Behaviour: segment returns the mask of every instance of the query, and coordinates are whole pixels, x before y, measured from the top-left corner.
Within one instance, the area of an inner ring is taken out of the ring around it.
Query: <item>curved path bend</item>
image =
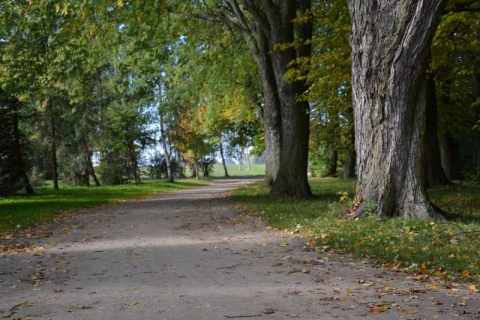
[[[165,194],[147,199],[92,209],[62,220],[49,227],[18,236],[30,249],[12,250],[0,256],[0,318],[11,319],[183,319],[208,320],[227,319],[480,319],[480,296],[462,285],[445,287],[440,284],[415,280],[413,276],[391,272],[377,268],[367,261],[343,255],[302,251],[306,239],[283,232],[269,230],[266,225],[232,204],[226,197],[229,191],[248,182],[240,180],[224,180],[205,187]],[[14,245],[4,239],[1,244],[4,249]]]

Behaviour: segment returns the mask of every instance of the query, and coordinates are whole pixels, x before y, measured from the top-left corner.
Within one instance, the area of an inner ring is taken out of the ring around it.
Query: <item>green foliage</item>
[[[108,185],[119,185],[127,182],[128,180],[125,178],[126,174],[126,162],[124,158],[118,152],[112,151],[107,151],[104,155],[101,162],[98,170],[103,184]]]
[[[480,263],[478,259],[480,244],[480,190],[473,186],[466,186],[459,189],[436,189],[431,192],[434,202],[442,208],[449,210],[455,208],[455,220],[450,222],[438,222],[411,220],[396,218],[382,220],[372,217],[352,221],[347,214],[347,209],[351,206],[354,184],[354,180],[329,179],[312,179],[311,184],[317,199],[309,201],[300,201],[289,199],[270,199],[267,195],[269,190],[261,183],[249,185],[234,192],[233,200],[252,211],[275,227],[281,229],[287,229],[292,232],[305,232],[311,239],[308,249],[320,251],[350,252],[377,261],[387,267],[415,272],[426,277],[437,277],[442,279],[476,281],[480,281]]]
[[[15,127],[14,118],[16,110],[13,109],[12,104],[18,103],[4,95],[0,88],[0,196],[6,196],[22,188],[20,169],[21,171],[18,155],[19,147],[16,142],[15,135]]]
[[[163,177],[168,177],[167,168],[167,164],[166,159],[164,155],[159,153],[156,153],[150,158],[148,168],[148,177],[153,178],[159,179]],[[176,159],[171,159],[171,171],[174,176],[180,177],[183,173],[183,169],[177,161]]]
[[[95,188],[81,187],[65,187],[61,190],[53,191],[50,186],[38,187],[36,196],[26,196],[22,194],[17,194],[8,198],[0,198],[0,233],[4,233],[19,228],[34,226],[59,217],[64,214],[74,210],[105,204],[109,204],[130,199],[135,199],[175,190],[189,188],[207,184],[207,181],[201,181],[185,179],[173,184],[160,180],[148,180],[139,185],[104,186]]]

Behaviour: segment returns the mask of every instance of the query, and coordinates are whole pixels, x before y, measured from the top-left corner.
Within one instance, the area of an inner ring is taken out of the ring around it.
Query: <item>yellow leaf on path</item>
[[[27,301],[24,302],[20,303],[19,306],[25,307],[29,307],[33,305],[29,302]]]
[[[40,255],[44,253],[45,253],[45,248],[43,247],[36,247],[33,249],[34,255]]]
[[[379,313],[386,312],[388,308],[389,307],[383,306],[373,306],[375,307],[371,307],[370,310],[373,313]]]
[[[288,246],[288,243],[284,242],[283,242],[279,244],[279,246],[284,247]]]
[[[472,291],[473,292],[478,293],[480,292],[479,288],[478,290],[475,285],[470,285],[469,287],[468,285],[468,290]]]
[[[432,290],[430,291],[434,291],[438,290],[438,287],[435,285],[430,285],[426,287],[428,288],[426,289]]]
[[[131,302],[126,302],[124,303],[126,307],[127,306],[134,306],[138,304],[138,302],[134,301],[129,301]]]
[[[419,311],[413,310],[409,310],[399,309],[398,311],[405,314],[415,314]]]
[[[7,240],[11,240],[13,237],[13,235],[6,235],[2,237],[4,238],[2,239]]]

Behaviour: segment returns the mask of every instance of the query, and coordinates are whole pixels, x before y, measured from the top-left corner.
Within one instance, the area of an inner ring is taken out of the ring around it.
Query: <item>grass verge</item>
[[[5,198],[0,198],[0,233],[5,233],[18,228],[22,228],[32,226],[45,221],[51,220],[57,217],[62,213],[66,211],[99,205],[112,203],[124,200],[135,199],[175,190],[188,188],[208,184],[209,180],[182,179],[178,180],[174,183],[169,183],[164,180],[145,179],[141,185],[127,184],[116,186],[86,187],[61,187],[58,191],[53,190],[51,186],[46,186],[35,189],[37,195],[29,196],[19,193],[13,196]]]
[[[329,179],[313,179],[310,181],[314,194],[318,197],[314,200],[272,199],[268,198],[268,188],[261,183],[251,184],[235,191],[232,197],[234,201],[254,212],[274,227],[280,229],[287,229],[293,232],[305,232],[311,239],[310,248],[319,251],[335,251],[351,253],[377,261],[387,267],[415,272],[420,277],[435,277],[441,279],[480,282],[480,195],[479,187],[467,186],[430,190],[431,198],[440,207],[453,214],[453,220],[446,222],[418,221],[399,218],[382,220],[372,217],[353,221],[347,218],[346,210],[350,205],[355,182],[351,180]]]

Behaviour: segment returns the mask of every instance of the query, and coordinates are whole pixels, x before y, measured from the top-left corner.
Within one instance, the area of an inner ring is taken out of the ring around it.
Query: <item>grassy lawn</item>
[[[144,179],[142,184],[138,185],[130,184],[115,186],[87,187],[62,187],[57,192],[50,186],[46,186],[34,189],[38,193],[34,196],[27,196],[20,193],[10,197],[4,198],[0,198],[0,233],[4,233],[19,227],[26,227],[34,225],[40,222],[53,219],[63,212],[70,210],[117,202],[123,200],[133,199],[174,190],[189,188],[201,185],[207,184],[208,180],[183,179],[177,180],[176,183],[170,184],[164,180]]]
[[[267,196],[268,190],[261,182],[243,187],[233,194],[233,200],[252,211],[276,228],[289,230],[293,233],[305,232],[311,238],[309,249],[320,251],[334,251],[351,253],[369,258],[389,268],[415,271],[420,277],[470,281],[476,282],[480,281],[480,199],[480,189],[476,186],[465,186],[435,189],[430,191],[431,197],[438,206],[452,214],[451,219],[445,222],[415,221],[398,218],[382,220],[372,217],[353,221],[349,219],[346,212],[350,205],[355,183],[351,180],[331,179],[311,179],[312,192],[319,198],[312,200],[271,199]]]
[[[243,165],[240,167],[237,165],[231,164],[227,165],[227,169],[228,173],[231,178],[262,178],[265,174],[265,164],[252,164],[249,171],[247,165]],[[224,170],[222,164],[215,164],[213,168],[213,172],[209,175],[213,178],[224,178]]]

